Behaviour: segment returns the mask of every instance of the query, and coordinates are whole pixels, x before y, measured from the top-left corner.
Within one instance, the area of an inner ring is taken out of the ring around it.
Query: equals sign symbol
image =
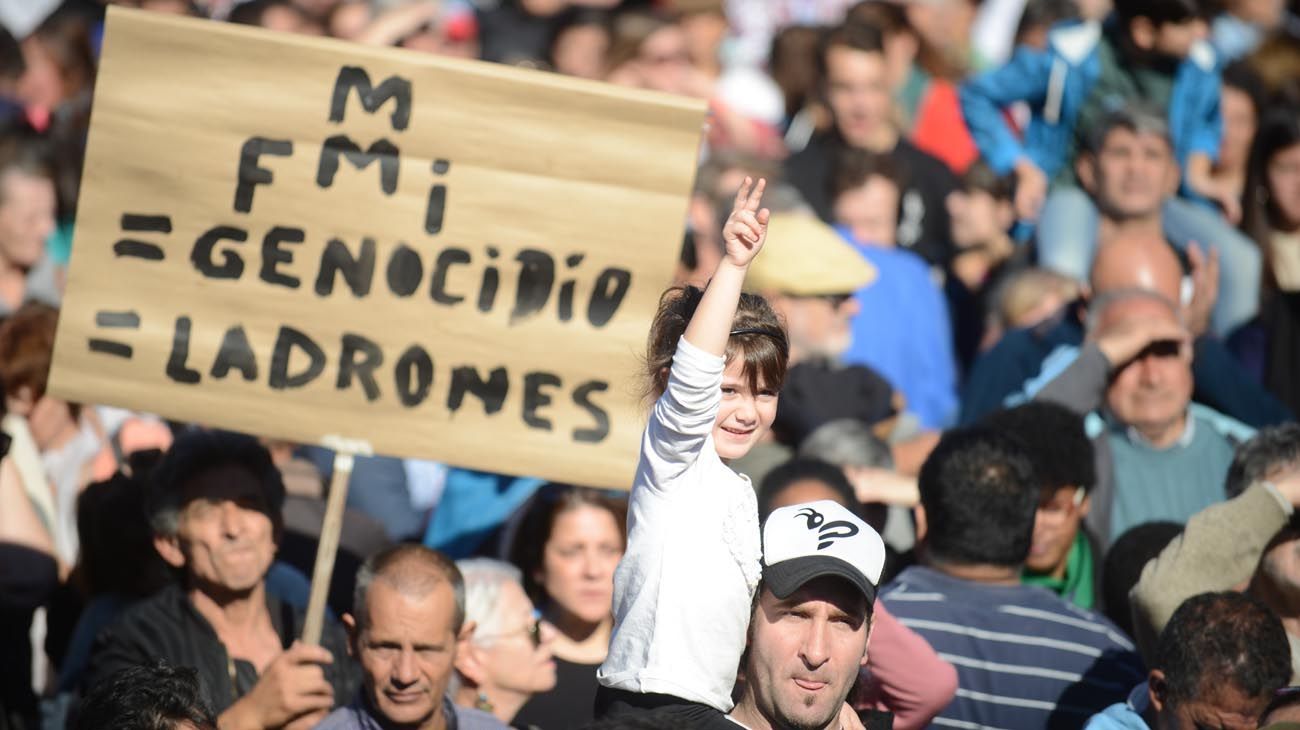
[[[120,218],[120,227],[123,232],[144,233],[171,233],[172,229],[171,217],[164,215],[153,215],[125,213]],[[112,246],[116,258],[124,257],[137,258],[149,261],[162,261],[165,256],[163,248],[155,243],[129,238],[122,238]]]
[[[98,311],[95,316],[95,322],[98,327],[106,329],[139,329],[141,321],[137,311]],[[113,340],[98,338],[90,338],[88,342],[89,351],[129,359],[133,357],[133,349],[130,345]]]

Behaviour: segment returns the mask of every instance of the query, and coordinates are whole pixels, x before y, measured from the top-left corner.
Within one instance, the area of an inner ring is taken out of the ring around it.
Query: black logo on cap
[[[834,540],[851,537],[859,533],[859,528],[850,522],[839,520],[826,523],[823,515],[811,507],[805,507],[795,514],[805,518],[808,531],[817,530],[820,540],[817,549],[822,550],[830,546]]]

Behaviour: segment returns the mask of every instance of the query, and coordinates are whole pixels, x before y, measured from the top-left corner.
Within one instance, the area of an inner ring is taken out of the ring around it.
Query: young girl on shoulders
[[[647,367],[650,391],[656,398],[644,436],[629,507],[627,550],[615,576],[615,623],[608,656],[599,672],[598,715],[614,715],[657,708],[657,716],[667,712],[685,727],[718,719],[732,708],[731,695],[746,638],[753,596],[761,574],[761,546],[755,494],[749,479],[730,470],[726,462],[744,456],[770,430],[787,367],[788,341],[780,321],[763,297],[741,292],[749,265],[763,247],[770,212],[759,207],[766,181],[745,179],[723,231],[726,252],[706,289],[676,288],[665,292],[649,336]]]

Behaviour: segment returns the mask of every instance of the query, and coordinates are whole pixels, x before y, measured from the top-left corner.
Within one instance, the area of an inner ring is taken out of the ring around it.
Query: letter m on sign
[[[341,123],[344,118],[345,108],[349,92],[355,89],[364,109],[367,113],[374,114],[387,100],[394,99],[395,106],[391,115],[391,124],[394,129],[400,131],[405,129],[409,123],[411,109],[411,84],[409,80],[398,76],[391,76],[383,80],[377,87],[373,86],[369,75],[364,69],[354,66],[345,66],[340,69],[333,91],[330,108],[330,122]]]

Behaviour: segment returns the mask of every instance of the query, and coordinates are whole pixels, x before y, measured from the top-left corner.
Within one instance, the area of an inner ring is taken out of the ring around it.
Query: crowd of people
[[[484,61],[707,100],[709,110],[676,273],[647,332],[645,432],[634,484],[576,486],[413,459],[356,458],[320,643],[300,641],[334,454],[325,448],[235,434],[96,404],[67,402],[47,391],[108,0],[66,0],[35,16],[0,2],[0,379],[4,391],[0,470],[0,730],[66,728],[751,728],[1231,729],[1300,727],[1300,149],[1300,6],[1284,0],[121,0],[140,9]]]

